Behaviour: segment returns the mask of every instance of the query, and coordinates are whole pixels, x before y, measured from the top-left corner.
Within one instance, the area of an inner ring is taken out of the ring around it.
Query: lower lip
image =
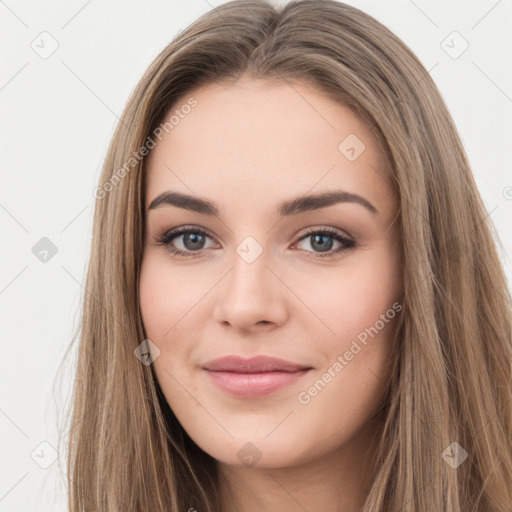
[[[234,396],[240,397],[251,398],[264,396],[272,393],[283,387],[298,381],[308,373],[309,369],[292,372],[286,372],[282,371],[255,373],[249,374],[230,372],[206,371],[216,386],[225,392]]]

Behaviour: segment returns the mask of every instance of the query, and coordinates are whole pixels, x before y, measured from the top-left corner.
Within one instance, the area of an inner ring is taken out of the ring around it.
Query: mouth
[[[313,369],[309,366],[302,365],[280,359],[264,356],[259,356],[248,359],[244,359],[237,356],[228,356],[208,362],[202,367],[214,385],[227,394],[238,397],[249,398],[254,398],[268,395],[296,382],[302,378]]]

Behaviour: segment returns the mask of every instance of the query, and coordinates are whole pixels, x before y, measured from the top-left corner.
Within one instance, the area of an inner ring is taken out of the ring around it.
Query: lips
[[[227,356],[206,363],[203,368],[211,381],[223,392],[239,398],[255,398],[270,394],[301,379],[308,373],[311,367],[276,358],[265,356],[259,356],[247,359],[236,356]]]
[[[223,372],[248,373],[279,372],[294,372],[311,368],[311,367],[294,363],[281,359],[265,356],[258,356],[247,359],[242,358],[238,356],[226,356],[206,363],[203,368],[210,371]]]

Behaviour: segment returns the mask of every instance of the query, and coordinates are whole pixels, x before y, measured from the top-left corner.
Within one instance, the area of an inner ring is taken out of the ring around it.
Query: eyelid
[[[305,232],[301,235],[298,235],[300,240],[309,235],[309,234],[321,232],[327,232],[334,235],[335,234],[345,239],[349,240],[354,241],[354,238],[347,232],[343,230],[330,226],[325,225],[318,227],[313,227],[307,228]]]

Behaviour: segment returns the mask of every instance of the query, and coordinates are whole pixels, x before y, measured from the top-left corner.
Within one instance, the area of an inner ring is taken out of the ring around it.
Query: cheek
[[[183,319],[190,313],[194,306],[207,289],[206,284],[196,283],[191,285],[190,274],[171,267],[165,260],[165,256],[155,253],[149,253],[142,261],[140,278],[139,295],[141,313],[146,334],[150,339],[154,338],[157,344],[162,343],[167,339],[175,336],[177,330],[182,328]]]
[[[325,293],[316,293],[311,297],[314,302],[311,309],[323,313],[322,319],[329,328],[324,330],[325,334],[317,339],[316,349],[322,353],[322,366],[311,381],[304,388],[300,404],[310,404],[311,410],[318,414],[325,410],[334,422],[347,421],[346,414],[353,414],[353,420],[363,421],[378,404],[391,368],[395,327],[402,305],[396,300],[400,298],[401,282],[399,267],[392,252],[373,252],[353,265],[334,279],[326,280],[322,288]],[[339,409],[330,407],[333,402],[343,406]]]
[[[378,269],[366,269],[366,273],[355,273],[343,280],[344,286],[331,286],[323,297],[326,306],[323,319],[335,334],[329,333],[316,339],[316,348],[322,355],[323,363],[308,382],[304,383],[297,398],[302,418],[311,422],[310,428],[317,428],[320,441],[316,448],[328,450],[341,439],[347,439],[354,435],[370,418],[379,406],[392,368],[393,346],[396,322],[402,306],[395,302],[397,288],[388,286],[395,276],[382,274]],[[322,304],[318,301],[319,312]],[[322,417],[322,423],[317,422]]]
[[[141,313],[145,334],[159,349],[159,355],[154,361],[154,367],[163,390],[169,400],[172,394],[179,393],[181,388],[176,382],[190,382],[190,372],[198,362],[197,346],[208,324],[208,293],[215,284],[215,276],[199,276],[197,271],[170,265],[166,258],[166,254],[161,255],[157,252],[149,252],[142,261],[140,277],[139,294]]]
[[[167,288],[168,279],[158,272],[158,266],[151,264],[149,260],[144,260],[141,269],[139,295],[141,314],[146,336],[160,347],[162,338],[172,324],[175,311],[174,307],[176,300],[173,293]]]
[[[197,291],[187,281],[186,274],[171,268],[162,256],[157,253],[149,253],[142,261],[139,285],[139,297],[141,313],[145,334],[158,348],[160,352],[153,364],[156,375],[167,402],[174,405],[182,402],[186,405],[186,397],[179,391],[183,389],[176,383],[188,383],[187,370],[182,362],[190,360],[191,344],[187,342],[194,326],[189,323],[194,318],[189,314],[198,300]]]
[[[324,349],[331,357],[334,352],[349,350],[351,341],[358,338],[363,341],[372,334],[383,340],[389,337],[388,332],[392,330],[389,326],[398,312],[392,306],[400,298],[401,286],[400,272],[394,254],[386,252],[383,247],[382,251],[369,253],[367,258],[360,257],[356,262],[323,280],[309,283],[306,288],[315,292],[308,294],[308,304],[318,315],[328,329],[324,329],[323,344]]]

